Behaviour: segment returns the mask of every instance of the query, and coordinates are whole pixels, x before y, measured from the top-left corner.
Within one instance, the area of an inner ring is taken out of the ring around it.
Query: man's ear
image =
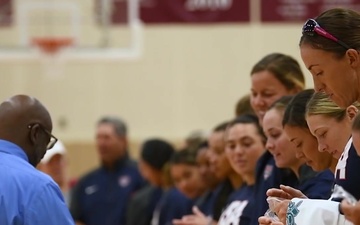
[[[29,127],[30,131],[29,134],[29,139],[32,144],[34,144],[38,141],[39,137],[39,131],[40,127],[39,124],[34,124],[36,125],[32,125],[30,129]]]

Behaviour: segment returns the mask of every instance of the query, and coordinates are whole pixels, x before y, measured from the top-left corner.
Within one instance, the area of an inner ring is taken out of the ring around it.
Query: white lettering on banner
[[[246,200],[244,201],[233,201],[223,212],[219,220],[219,225],[225,225],[232,224],[236,225],[239,224],[240,220],[240,218],[242,215],[243,211],[247,205],[248,203],[248,201]]]
[[[210,10],[214,11],[219,10],[227,10],[231,8],[232,6],[233,0],[187,0],[185,3],[185,8],[189,11],[198,11],[202,10],[203,11]]]
[[[313,4],[318,2],[318,0],[282,0],[281,3],[286,4]]]
[[[294,5],[287,5],[279,6],[276,11],[277,11],[277,13],[284,17],[291,18],[297,18],[295,17],[301,18],[308,14],[307,10],[308,11],[306,6],[305,5],[298,4]]]

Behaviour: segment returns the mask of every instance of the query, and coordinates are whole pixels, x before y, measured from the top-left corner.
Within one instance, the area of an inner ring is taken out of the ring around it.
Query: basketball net
[[[64,57],[61,57],[61,51],[70,46],[73,45],[73,38],[64,38],[44,37],[41,38],[32,38],[32,44],[36,46],[40,52],[40,57],[42,65],[45,75],[54,77],[58,77],[62,75],[65,63]]]

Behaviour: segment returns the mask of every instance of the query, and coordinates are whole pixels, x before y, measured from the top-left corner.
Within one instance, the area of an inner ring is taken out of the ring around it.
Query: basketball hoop
[[[32,38],[32,45],[37,47],[41,52],[42,54],[40,55],[42,64],[44,69],[44,73],[49,76],[55,77],[59,77],[63,73],[64,65],[64,60],[61,56],[60,51],[64,49],[73,45],[75,39],[66,37],[62,38],[63,37],[38,37],[36,38]]]
[[[36,46],[44,53],[48,55],[53,55],[57,53],[63,48],[73,45],[73,38],[69,38],[65,37],[66,38],[52,37],[43,37],[39,38],[33,38],[32,40],[32,44]]]

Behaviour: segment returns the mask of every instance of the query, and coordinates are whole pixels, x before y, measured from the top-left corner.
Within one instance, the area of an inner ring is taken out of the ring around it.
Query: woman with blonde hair
[[[351,133],[352,121],[356,115],[360,106],[357,102],[344,109],[335,104],[325,93],[319,92],[314,94],[307,104],[306,115],[306,119],[310,132],[316,137],[318,144],[318,151],[330,153],[334,159],[338,160],[334,173],[335,177],[335,183],[343,188],[357,199],[360,199],[360,178],[357,173],[360,168],[360,158],[357,154],[352,142]],[[344,219],[338,212],[339,203],[331,201],[320,201],[297,199],[295,197],[305,197],[298,195],[293,195],[288,192],[289,199],[293,198],[289,205],[285,204],[279,209],[278,215],[282,218],[282,222],[285,222],[284,213],[288,210],[295,208],[300,211],[297,215],[292,217],[293,222],[309,223],[326,224],[337,224],[338,221],[344,221]],[[324,211],[328,212],[328,218],[333,218],[332,222],[321,216]],[[279,197],[279,192],[273,192]],[[289,223],[289,216],[287,220]]]
[[[358,156],[354,146],[352,143],[352,122],[357,113],[360,106],[357,102],[344,109],[335,104],[329,97],[329,96],[322,92],[318,92],[313,95],[307,106],[307,113],[306,117],[311,133],[317,138],[318,144],[318,150],[321,152],[327,151],[338,161],[335,172],[335,183],[341,186],[357,199],[360,199],[360,176],[357,174],[360,169],[360,157]]]
[[[310,198],[319,199],[329,199],[334,179],[333,174],[328,170],[331,165],[326,163],[331,161],[331,157],[327,154],[321,153],[317,151],[317,142],[311,135],[306,124],[305,117],[306,96],[309,100],[314,90],[305,90],[298,94],[297,98],[303,97],[303,101],[291,101],[293,97],[289,96],[282,97],[272,105],[265,115],[263,122],[264,131],[267,137],[267,142],[266,147],[274,156],[277,167],[282,168],[289,168],[296,174],[298,181],[295,187],[297,188]],[[300,138],[296,132],[303,132],[303,138],[307,133],[310,139],[308,142],[315,144],[305,144],[301,146],[293,143],[301,141],[294,138]],[[289,109],[285,115],[286,106],[294,108],[289,115]],[[303,103],[303,110],[296,106]],[[289,133],[294,136],[290,139],[288,137]],[[283,127],[283,120],[285,122]]]

